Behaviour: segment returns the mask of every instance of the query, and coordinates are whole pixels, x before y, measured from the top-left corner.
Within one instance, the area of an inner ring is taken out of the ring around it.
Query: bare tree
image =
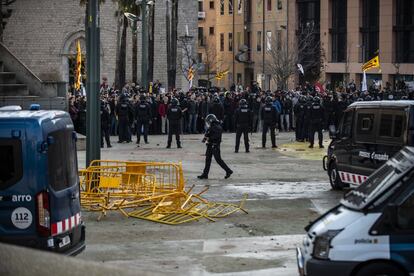
[[[219,67],[219,63],[216,49],[215,45],[215,41],[210,39],[207,39],[205,45],[204,44],[205,55],[203,56],[203,60],[198,62],[202,62],[204,64],[204,68],[203,73],[207,76],[206,80],[208,81],[208,84],[210,84],[210,81],[214,79],[217,72],[217,68]]]
[[[288,43],[282,43],[274,38],[270,41],[270,47],[264,47],[266,51],[266,58],[265,71],[272,76],[272,78],[280,89],[286,89],[289,78],[297,73],[298,69],[297,65],[301,64],[306,74],[310,71],[316,68],[319,70],[323,63],[321,59],[324,56],[321,50],[319,36],[315,28],[314,24],[308,24],[305,26],[301,26],[297,32],[297,39],[295,47],[290,46]],[[310,72],[314,75],[315,75],[315,72]]]
[[[188,39],[187,37],[181,37],[180,40],[179,48],[178,49],[179,51],[177,56],[178,56],[179,63],[178,66],[182,74],[183,74],[187,81],[189,81],[188,77],[188,73],[190,69],[191,68],[196,69],[197,61],[192,48],[192,39]]]

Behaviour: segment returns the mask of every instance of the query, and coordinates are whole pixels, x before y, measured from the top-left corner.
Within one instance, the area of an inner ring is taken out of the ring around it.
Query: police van
[[[297,249],[297,259],[300,276],[374,276],[378,275],[387,276],[405,276],[414,275],[414,147],[405,147],[368,178],[364,184],[346,194],[340,204],[320,217],[305,228],[307,234],[304,239],[302,247]]]
[[[414,101],[373,101],[371,102],[357,102],[350,105],[344,113],[338,130],[334,129],[330,129],[330,135],[332,139],[323,162],[324,168],[328,173],[331,185],[335,189],[341,189],[349,186],[356,187],[363,183],[369,175],[382,165],[396,153],[406,145],[414,145]]]
[[[72,255],[80,253],[85,247],[85,228],[81,220],[79,183],[77,163],[76,140],[76,134],[69,114],[61,111],[40,111],[38,106],[34,106],[31,111],[22,111],[15,107],[0,108],[0,242],[9,243]]]

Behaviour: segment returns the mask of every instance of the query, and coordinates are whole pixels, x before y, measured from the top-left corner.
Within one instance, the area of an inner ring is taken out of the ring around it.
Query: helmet
[[[172,98],[171,103],[171,105],[175,107],[179,105],[179,102],[177,98]]]
[[[306,96],[300,96],[299,98],[299,102],[302,103],[306,103]]]
[[[272,102],[272,98],[269,96],[267,96],[265,100],[266,105],[267,104],[271,104]]]
[[[320,103],[320,97],[316,96],[313,98],[314,103],[315,102],[316,103]]]
[[[242,106],[246,106],[247,104],[247,103],[246,99],[241,99],[239,105]]]
[[[217,117],[213,114],[208,114],[205,119],[205,120],[207,127],[210,127],[212,123],[217,122],[218,122],[218,121]]]
[[[140,97],[140,101],[145,101],[146,99],[145,95],[141,95]]]
[[[372,97],[369,95],[368,94],[365,98],[365,101],[372,101]]]
[[[219,97],[217,96],[215,96],[213,102],[215,103],[219,103],[220,101]]]

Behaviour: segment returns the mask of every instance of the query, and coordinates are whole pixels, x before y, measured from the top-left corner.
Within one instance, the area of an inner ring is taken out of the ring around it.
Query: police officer
[[[214,114],[209,114],[206,118],[207,131],[203,140],[203,143],[206,142],[207,149],[206,152],[206,156],[205,167],[203,173],[197,178],[202,179],[208,179],[208,176],[210,169],[212,158],[213,155],[216,161],[226,172],[225,179],[229,178],[233,172],[226,164],[221,158],[220,147],[222,136],[223,130],[221,124],[217,118]]]
[[[138,148],[140,143],[141,133],[144,137],[144,141],[147,145],[148,143],[148,130],[151,118],[151,107],[147,101],[146,101],[146,96],[142,95],[140,97],[140,101],[136,104],[135,109],[135,115],[137,134],[137,140]],[[143,133],[142,132],[143,129]]]
[[[310,124],[311,122],[310,129],[310,138],[309,136],[310,143],[309,148],[313,148],[314,146],[314,138],[315,132],[318,132],[319,146],[320,148],[324,148],[323,143],[323,137],[322,132],[324,117],[324,110],[322,106],[321,105],[321,101],[319,97],[315,96],[313,100],[313,103],[311,107],[310,116]]]
[[[119,128],[119,139],[118,143],[122,143],[125,142],[130,143],[131,141],[131,129],[130,131],[131,118],[133,118],[132,113],[133,113],[129,104],[128,99],[127,97],[123,96],[122,96],[116,108],[116,115],[118,116]]]
[[[250,110],[246,100],[245,99],[241,99],[239,103],[239,108],[236,110],[235,115],[236,134],[236,138],[235,153],[238,153],[239,149],[241,135],[243,134],[246,153],[250,152],[249,151],[249,139],[248,134],[252,123],[252,114]]]
[[[110,135],[111,118],[107,105],[104,101],[101,101],[100,113],[101,123],[101,146],[103,149],[104,145],[104,137],[106,142],[107,148],[111,148]]]
[[[306,101],[306,97],[304,96],[300,96],[298,102],[295,106],[294,110],[296,122],[296,128],[295,132],[296,136],[296,141],[300,142],[304,142],[305,136],[305,124],[304,126],[305,117],[306,105],[305,107]]]
[[[265,148],[266,146],[266,136],[269,129],[270,129],[271,140],[272,144],[272,148],[277,148],[276,143],[275,130],[278,118],[278,113],[275,106],[272,103],[272,99],[269,95],[265,100],[265,105],[262,109],[262,112],[261,117],[263,120],[262,141],[262,147]]]
[[[180,137],[181,126],[182,112],[181,108],[179,106],[179,101],[175,98],[174,97],[171,101],[171,105],[169,107],[167,111],[168,127],[169,127],[168,136],[167,148],[171,148],[172,139],[172,135],[175,134],[176,138],[177,146],[177,148],[181,148]]]
[[[224,108],[220,101],[220,98],[217,96],[215,96],[213,100],[213,102],[210,108],[210,113],[215,115],[216,117],[219,121],[223,121],[224,119]]]

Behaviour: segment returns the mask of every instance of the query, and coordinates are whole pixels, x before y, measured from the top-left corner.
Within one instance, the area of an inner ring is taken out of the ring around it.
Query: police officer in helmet
[[[140,101],[136,104],[135,109],[135,117],[137,132],[137,140],[138,148],[140,143],[141,134],[143,134],[145,143],[148,144],[148,130],[151,118],[152,118],[151,113],[151,108],[149,104],[147,103],[146,99],[147,98],[143,95],[140,96]]]
[[[130,143],[131,141],[131,135],[130,124],[132,123],[133,117],[133,113],[127,97],[121,95],[120,100],[120,101],[116,107],[116,114],[118,118],[119,126],[119,139],[118,143],[122,143],[125,142]]]
[[[209,114],[206,118],[206,124],[207,130],[202,143],[206,143],[207,148],[206,151],[206,156],[205,167],[203,173],[197,178],[202,179],[208,179],[208,176],[210,169],[212,158],[213,155],[216,161],[226,172],[225,179],[229,178],[233,172],[226,164],[221,157],[220,147],[222,136],[223,129],[217,117],[213,114]]]
[[[181,120],[183,115],[182,112],[181,108],[179,107],[179,103],[178,99],[174,98],[171,101],[171,105],[169,106],[167,111],[168,127],[168,135],[167,148],[171,148],[172,139],[172,135],[175,134],[176,138],[177,146],[177,148],[181,148],[180,136],[181,128]]]
[[[106,102],[102,101],[101,102],[100,110],[101,126],[101,146],[103,149],[104,145],[104,137],[108,148],[111,148],[110,135],[111,118],[110,115]]]
[[[236,134],[236,138],[235,153],[238,153],[239,149],[241,135],[243,134],[244,138],[244,142],[246,153],[250,152],[249,151],[249,139],[248,134],[250,130],[250,128],[252,124],[252,114],[250,110],[246,100],[245,99],[241,99],[239,103],[239,108],[236,110],[235,115]]]
[[[275,106],[273,106],[272,98],[268,95],[265,100],[265,106],[263,107],[261,116],[263,120],[262,142],[262,147],[265,148],[266,146],[266,138],[268,130],[270,129],[271,140],[272,144],[272,148],[277,148],[276,143],[275,130],[277,123],[278,117],[278,113]]]
[[[324,110],[322,106],[321,107],[321,102],[320,97],[316,96],[313,98],[313,102],[310,111],[310,133],[309,137],[310,143],[309,148],[313,148],[314,146],[314,138],[315,132],[318,132],[319,146],[320,148],[324,148],[323,143],[323,136],[322,132],[324,117]]]

